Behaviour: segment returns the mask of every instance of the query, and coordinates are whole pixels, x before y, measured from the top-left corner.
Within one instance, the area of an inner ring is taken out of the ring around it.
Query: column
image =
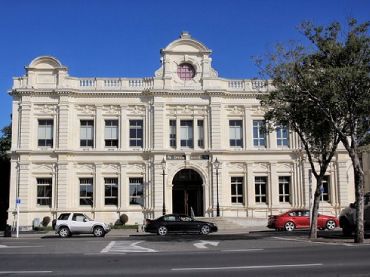
[[[20,126],[19,130],[20,146],[21,149],[29,149],[33,148],[31,142],[32,135],[31,133],[33,124],[32,123],[31,119],[35,117],[30,116],[32,111],[31,103],[30,102],[24,103],[23,101],[20,105],[21,109],[20,114],[21,112],[20,119]],[[33,143],[33,145],[37,145],[37,141]]]
[[[57,145],[55,140],[55,147],[59,147],[59,149],[68,149],[70,145],[69,144],[70,138],[71,140],[71,134],[67,131],[70,129],[69,122],[69,104],[67,98],[61,97],[60,99],[59,108],[59,112],[58,116],[59,122],[59,127],[56,133],[56,139],[58,139],[58,143]]]
[[[269,179],[270,179],[268,183],[269,183],[269,206],[272,208],[277,207],[279,204],[279,188],[277,172],[276,171],[277,165],[274,161],[273,163],[270,163],[270,175]]]
[[[120,171],[119,190],[119,203],[118,203],[120,212],[121,211],[129,209],[128,208],[129,197],[128,192],[129,194],[128,185],[128,180],[126,176],[127,164],[121,162],[120,165]]]
[[[95,124],[94,128],[95,138],[95,147],[97,150],[101,150],[104,149],[105,142],[104,141],[104,136],[105,132],[104,127],[105,129],[104,122],[102,115],[102,106],[97,104],[96,109]]]
[[[56,211],[66,209],[70,207],[68,201],[66,200],[75,194],[69,194],[68,191],[68,187],[69,183],[68,180],[69,166],[68,162],[64,160],[65,161],[59,161],[57,165],[56,186],[55,196],[56,198],[56,203],[55,207]],[[69,184],[71,185],[74,183]]]
[[[120,118],[120,129],[119,146],[121,150],[127,150],[129,146],[129,139],[128,130],[129,128],[127,118],[127,105],[121,105]]]
[[[253,163],[251,162],[247,162],[247,177],[246,181],[247,185],[247,198],[248,208],[254,207],[255,205],[255,184],[253,170]]]
[[[95,169],[94,188],[94,206],[95,210],[97,209],[101,209],[104,205],[104,184],[102,184],[102,163],[97,163],[99,162],[95,163]]]
[[[222,149],[222,132],[224,128],[223,128],[221,120],[222,118],[222,113],[221,98],[214,98],[214,96],[211,100],[211,106],[210,104],[211,112],[211,124],[210,126],[211,130],[210,135],[211,133],[211,149],[215,150],[218,149]]]
[[[338,188],[339,194],[339,202],[338,204],[342,207],[346,206],[348,205],[350,201],[348,197],[349,190],[348,189],[349,186],[353,186],[353,180],[350,184],[349,182],[347,165],[346,162],[342,161],[338,161],[337,163],[336,170],[336,175],[338,176],[337,181],[338,183],[336,184]],[[331,186],[335,186],[335,182],[332,183]]]
[[[165,103],[161,102],[155,102],[154,105],[154,120],[153,124],[154,132],[154,149],[158,150],[166,148],[164,146],[164,142],[166,137],[169,137],[164,134],[164,124],[168,124],[166,119],[165,121]]]
[[[198,142],[199,136],[198,128],[197,119],[195,116],[193,119],[193,142],[194,150],[199,150]]]

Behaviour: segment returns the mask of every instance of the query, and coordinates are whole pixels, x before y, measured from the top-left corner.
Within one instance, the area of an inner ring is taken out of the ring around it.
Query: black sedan
[[[215,224],[209,222],[201,221],[196,220],[188,216],[179,214],[168,214],[153,220],[147,219],[145,227],[145,232],[153,233],[157,233],[159,235],[163,236],[169,233],[186,233],[190,232],[194,233],[198,233],[206,235],[212,232],[217,232],[218,228]]]

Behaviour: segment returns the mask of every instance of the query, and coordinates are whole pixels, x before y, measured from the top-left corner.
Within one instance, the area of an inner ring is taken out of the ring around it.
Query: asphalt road
[[[95,238],[87,236],[77,236],[66,239],[61,239],[56,237],[20,239],[0,239],[0,276],[74,276],[79,275],[110,276],[114,275],[125,276],[224,276],[228,274],[235,276],[370,276],[370,244],[357,245],[336,239],[316,242],[310,242],[300,233],[293,234],[269,232],[262,232],[240,235],[216,236],[198,236],[176,235],[163,238],[156,236],[132,236],[128,238]]]

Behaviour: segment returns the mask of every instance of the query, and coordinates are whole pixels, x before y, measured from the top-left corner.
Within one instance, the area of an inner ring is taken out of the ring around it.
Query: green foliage
[[[0,159],[2,160],[9,159],[7,152],[8,151],[10,150],[11,146],[11,124],[2,129],[1,131],[0,144]]]
[[[355,171],[355,177],[356,199],[362,199],[363,191],[362,177],[363,171],[359,162],[357,151],[359,145],[368,139],[370,124],[370,41],[368,32],[369,22],[358,24],[356,20],[352,19],[348,23],[348,30],[344,31],[339,23],[335,22],[326,27],[316,26],[309,22],[305,22],[301,26],[302,31],[312,44],[311,49],[294,43],[287,46],[278,45],[275,52],[267,55],[266,60],[258,59],[257,64],[262,68],[262,73],[272,79],[276,90],[265,96],[260,97],[261,103],[267,110],[265,118],[274,124],[283,124],[298,133],[304,146],[314,174],[319,184],[333,155],[340,140],[347,150],[352,160]],[[320,164],[320,172],[316,172],[313,164],[314,160]],[[317,186],[315,197],[316,202],[319,191]],[[356,211],[360,217],[360,207]],[[312,222],[316,222],[315,217]]]

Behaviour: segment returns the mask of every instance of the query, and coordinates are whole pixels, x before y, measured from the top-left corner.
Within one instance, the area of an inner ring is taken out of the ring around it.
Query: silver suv
[[[68,237],[73,235],[71,234],[92,234],[97,237],[104,237],[106,233],[108,233],[111,229],[107,224],[100,222],[94,221],[84,214],[80,213],[62,213],[57,219],[55,229],[57,234],[61,237]]]

